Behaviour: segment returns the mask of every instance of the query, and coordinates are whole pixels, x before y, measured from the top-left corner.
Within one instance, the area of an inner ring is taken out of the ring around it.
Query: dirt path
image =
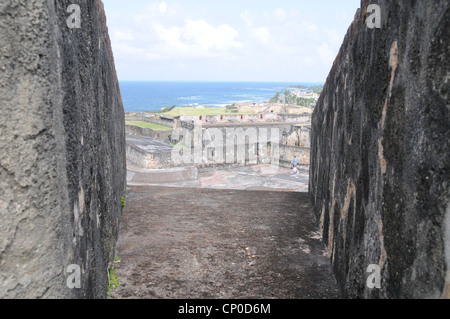
[[[119,237],[117,251],[122,260],[115,272],[121,278],[119,287],[113,290],[112,298],[145,298],[196,299],[209,298],[213,299],[312,298],[338,298],[337,286],[331,272],[330,264],[319,236],[306,193],[175,188],[134,186],[129,189],[126,208]]]

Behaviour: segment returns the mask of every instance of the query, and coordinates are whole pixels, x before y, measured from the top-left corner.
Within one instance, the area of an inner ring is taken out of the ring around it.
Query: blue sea
[[[125,112],[142,111],[158,111],[164,107],[175,106],[179,107],[204,105],[210,107],[223,107],[238,102],[245,102],[260,103],[268,100],[273,97],[276,93],[288,87],[301,85],[306,86],[312,86],[322,83],[282,82],[215,82],[171,81],[134,82],[128,81],[120,81],[120,86]]]

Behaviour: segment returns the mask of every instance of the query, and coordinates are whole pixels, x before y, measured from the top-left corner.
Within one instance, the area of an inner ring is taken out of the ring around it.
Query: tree
[[[275,96],[271,98],[269,102],[272,103],[278,103],[280,100],[280,96],[281,92],[277,92]]]

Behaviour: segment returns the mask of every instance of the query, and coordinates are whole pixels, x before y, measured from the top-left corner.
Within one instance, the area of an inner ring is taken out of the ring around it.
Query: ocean
[[[175,106],[179,107],[204,105],[210,107],[223,107],[238,102],[245,102],[260,103],[268,100],[273,97],[276,93],[288,87],[301,85],[306,86],[313,86],[321,83],[283,82],[217,82],[159,81],[143,82],[119,81],[125,112],[144,111],[158,111],[164,107]]]

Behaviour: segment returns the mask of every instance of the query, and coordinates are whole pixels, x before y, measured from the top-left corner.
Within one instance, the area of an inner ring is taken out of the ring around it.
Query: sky
[[[124,81],[265,81],[288,82],[325,82],[346,33],[360,4],[360,0],[175,0],[154,1],[150,0],[103,0],[119,80]]]

